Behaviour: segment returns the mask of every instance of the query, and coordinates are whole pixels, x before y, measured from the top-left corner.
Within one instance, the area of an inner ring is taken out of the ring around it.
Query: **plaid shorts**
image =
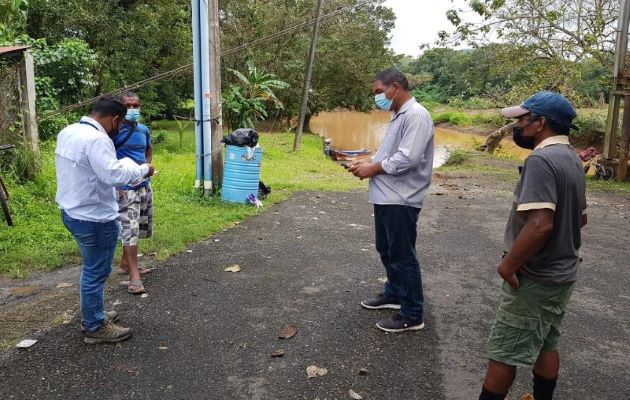
[[[539,283],[519,274],[520,288],[514,291],[505,281],[502,288],[502,298],[489,340],[489,358],[495,361],[513,366],[532,367],[536,361],[541,351],[549,352],[557,350],[560,338],[560,328],[566,309],[574,288],[575,282],[558,285],[547,285]]]
[[[153,192],[151,186],[147,186],[131,190],[126,190],[122,191],[122,195],[119,199],[119,213],[122,230],[121,231],[122,246],[135,246],[138,242],[138,238],[148,238],[152,236],[153,228]]]

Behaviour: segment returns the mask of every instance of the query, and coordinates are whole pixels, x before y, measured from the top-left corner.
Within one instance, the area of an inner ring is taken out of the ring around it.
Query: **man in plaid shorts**
[[[129,274],[128,292],[132,294],[140,294],[146,292],[141,277],[152,270],[138,267],[138,238],[147,238],[152,236],[153,224],[153,194],[150,182],[146,180],[118,188],[119,206],[119,212],[122,229],[121,235],[123,248],[123,253],[118,271],[119,274]],[[126,124],[122,125],[119,134],[113,139],[118,159],[127,157],[139,164],[150,163],[152,159],[152,149],[150,133],[148,127],[138,122],[140,115],[140,100],[137,94],[130,92],[126,92],[121,95],[121,101],[127,109]]]

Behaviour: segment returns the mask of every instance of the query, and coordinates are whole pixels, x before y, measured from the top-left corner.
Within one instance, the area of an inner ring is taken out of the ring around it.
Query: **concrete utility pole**
[[[214,184],[213,189],[216,191],[220,186],[222,182],[223,170],[223,156],[221,139],[223,135],[222,124],[222,112],[221,55],[220,30],[218,0],[208,0],[209,11],[210,71],[210,94],[211,112],[212,118],[211,122],[212,164],[212,175]]]
[[[316,16],[317,15],[313,30],[308,67],[304,85],[304,90],[301,105],[299,119],[296,132],[293,150],[298,150],[300,146],[304,125],[309,95],[311,88],[311,82],[316,50],[317,42],[319,36],[320,22],[323,10],[323,0],[318,0]]]

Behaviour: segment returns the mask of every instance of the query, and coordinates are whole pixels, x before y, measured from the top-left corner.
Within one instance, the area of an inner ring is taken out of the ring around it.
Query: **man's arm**
[[[147,161],[147,163],[151,164],[152,163],[153,149],[152,147],[148,147],[145,152],[145,157]]]
[[[136,181],[150,173],[152,169],[149,164],[138,165],[130,159],[125,158],[117,160],[113,144],[110,139],[104,137],[96,139],[88,150],[88,160],[99,180],[113,187],[118,186],[122,186]]]
[[[503,259],[499,266],[498,271],[499,275],[515,289],[519,288],[519,282],[516,274],[522,266],[526,263],[543,248],[554,228],[554,211],[547,208],[533,210],[527,211],[527,221],[525,225],[521,230],[508,253]]]
[[[354,164],[349,168],[349,172],[360,178],[369,178],[376,175],[384,173],[392,175],[400,175],[415,167],[424,159],[429,141],[433,134],[433,123],[428,119],[416,114],[409,118],[405,129],[402,134],[402,139],[395,154],[379,163],[368,163]]]

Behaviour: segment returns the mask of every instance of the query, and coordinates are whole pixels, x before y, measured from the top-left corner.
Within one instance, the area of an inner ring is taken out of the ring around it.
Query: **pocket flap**
[[[510,312],[505,310],[500,310],[497,316],[497,321],[509,326],[519,329],[528,330],[535,330],[538,325],[538,318],[519,315]]]

